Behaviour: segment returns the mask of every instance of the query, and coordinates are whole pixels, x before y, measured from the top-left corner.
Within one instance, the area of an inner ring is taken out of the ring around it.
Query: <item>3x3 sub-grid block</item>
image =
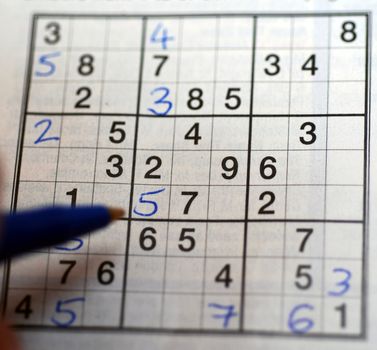
[[[350,150],[346,151],[327,151],[327,177],[326,198],[326,219],[346,219],[361,220],[363,215],[363,206],[364,162],[363,151]]]
[[[27,257],[12,260],[10,268],[9,283],[7,300],[6,313],[7,317],[12,324],[42,324],[42,317],[44,310],[45,292],[48,261],[48,255],[44,254],[30,253]]]
[[[161,327],[163,289],[165,272],[167,241],[167,231],[168,227],[166,222],[154,222],[152,221],[147,223],[143,222],[132,222],[131,229],[129,254],[127,270],[125,316],[124,326],[129,327]]]
[[[210,329],[236,329],[239,323],[241,278],[242,272],[242,259],[244,232],[244,224],[240,223],[208,223],[206,245],[205,276],[203,308],[203,328]]]
[[[276,331],[281,329],[281,296],[283,289],[283,261],[282,257],[277,255],[281,252],[282,242],[282,228],[274,224],[269,224],[253,223],[248,225],[247,256],[246,264],[245,307],[244,313],[245,317],[245,329],[261,331]],[[266,238],[262,238],[263,232],[267,236],[275,236],[272,240],[273,244],[272,251],[267,253]],[[269,319],[266,320],[265,314],[269,313]],[[261,248],[258,251],[256,245]]]

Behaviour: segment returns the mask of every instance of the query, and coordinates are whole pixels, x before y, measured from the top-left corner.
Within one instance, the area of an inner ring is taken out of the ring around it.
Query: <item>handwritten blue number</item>
[[[61,138],[54,136],[56,137],[45,137],[51,127],[52,123],[53,122],[49,119],[45,119],[38,121],[34,126],[34,128],[38,128],[40,125],[45,124],[47,125],[40,135],[34,142],[34,144],[38,144],[43,142],[52,141],[57,141]]]
[[[174,40],[174,37],[172,36],[168,36],[168,30],[165,28],[164,28],[162,23],[158,23],[152,34],[150,39],[152,43],[161,43],[162,47],[164,50],[167,49],[167,42],[170,41]]]
[[[74,310],[68,308],[64,308],[65,305],[67,305],[78,302],[84,302],[86,298],[82,297],[76,297],[78,298],[74,298],[63,300],[58,300],[56,304],[55,311],[56,313],[61,314],[67,315],[67,320],[63,321],[61,321],[54,317],[51,317],[51,322],[57,326],[60,327],[66,328],[70,326],[75,322],[76,318],[76,314]]]
[[[155,115],[163,116],[167,115],[172,108],[173,105],[172,102],[165,98],[167,98],[169,94],[170,90],[166,87],[160,86],[162,87],[158,87],[151,91],[151,93],[152,97],[155,93],[159,93],[162,92],[161,97],[160,97],[152,103],[158,106],[165,106],[165,108],[163,111],[159,111],[153,108],[148,108],[148,112],[149,111]]]
[[[213,318],[218,319],[222,319],[223,323],[222,324],[223,328],[228,328],[231,318],[239,315],[234,311],[236,306],[232,305],[223,305],[215,303],[210,303],[209,302],[208,307],[216,309],[222,312],[223,313],[217,313],[212,315]]]
[[[71,242],[77,242],[77,245],[73,247],[57,246],[53,247],[57,250],[66,251],[75,251],[80,249],[83,245],[83,240],[78,238],[74,238],[70,240],[66,243],[73,241]]]
[[[296,317],[298,312],[299,312],[303,310],[311,310],[309,311],[315,310],[313,306],[309,304],[299,304],[293,308],[289,314],[288,322],[288,326],[291,331],[296,334],[305,334],[310,331],[313,327],[315,322],[311,319],[307,317]]]
[[[51,52],[53,53],[48,53],[40,56],[39,59],[39,63],[49,69],[45,71],[36,71],[35,75],[38,77],[47,77],[53,75],[56,70],[56,66],[52,61],[48,60],[60,56],[60,52]]]
[[[139,199],[139,203],[144,204],[148,204],[152,205],[152,209],[148,212],[142,212],[137,209],[137,207],[134,208],[133,211],[136,214],[141,216],[148,217],[153,216],[158,210],[158,206],[157,202],[150,200],[146,200],[144,197],[161,193],[161,192],[165,191],[165,188],[160,189],[155,191],[141,193]]]
[[[335,291],[336,290],[329,291],[328,294],[330,296],[341,296],[348,292],[350,288],[350,280],[352,276],[351,271],[348,270],[343,268],[335,268],[334,267],[333,272],[337,274],[344,274],[345,278],[335,284],[337,285],[335,286],[340,287],[339,289]]]

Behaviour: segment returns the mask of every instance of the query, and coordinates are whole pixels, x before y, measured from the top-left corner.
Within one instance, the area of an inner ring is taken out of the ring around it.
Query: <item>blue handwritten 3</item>
[[[348,270],[343,268],[334,268],[332,271],[336,274],[343,274],[344,278],[335,284],[338,288],[338,290],[332,290],[328,292],[329,297],[330,296],[341,296],[348,292],[350,288],[350,282],[352,275],[351,271]]]
[[[148,111],[154,114],[154,115],[163,116],[167,115],[173,107],[173,103],[169,100],[166,98],[168,97],[170,92],[169,88],[162,86],[156,88],[151,91],[151,95],[153,96],[154,94],[162,92],[161,96],[155,100],[153,101],[154,105],[159,108],[158,109],[152,108],[148,108]],[[164,108],[161,107],[166,107]]]

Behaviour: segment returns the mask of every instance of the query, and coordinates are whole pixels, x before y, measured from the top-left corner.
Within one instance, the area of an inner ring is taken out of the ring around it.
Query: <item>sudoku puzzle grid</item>
[[[127,214],[108,229],[9,262],[4,286],[3,311],[13,324],[22,327],[57,327],[61,328],[268,334],[304,334],[322,336],[365,336],[365,243],[368,164],[368,14],[331,14],[126,16],[36,15],[33,20],[33,29],[13,195],[13,208],[17,209],[44,204],[105,204],[123,207]]]

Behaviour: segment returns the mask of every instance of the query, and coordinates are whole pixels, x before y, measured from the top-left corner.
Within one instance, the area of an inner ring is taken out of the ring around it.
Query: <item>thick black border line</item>
[[[27,114],[44,115],[44,113],[33,113],[27,111],[36,35],[36,23],[39,18],[99,18],[108,19],[139,18],[144,20],[144,26],[146,18],[173,18],[190,17],[211,18],[215,16],[230,17],[254,17],[254,21],[258,17],[317,17],[362,16],[366,18],[366,43],[365,82],[365,114],[335,114],[322,116],[364,116],[364,165],[363,220],[350,221],[342,220],[316,220],[320,222],[354,222],[363,224],[362,290],[361,311],[361,334],[315,333],[310,333],[303,336],[286,332],[242,330],[242,328],[235,330],[203,329],[166,329],[105,326],[82,326],[60,329],[53,326],[25,325],[18,325],[14,328],[26,331],[46,331],[53,332],[88,333],[101,331],[116,332],[152,333],[159,335],[167,334],[188,335],[192,336],[203,335],[247,336],[252,335],[275,337],[350,339],[350,340],[367,339],[367,282],[368,226],[369,190],[370,144],[370,88],[371,84],[370,69],[371,13],[366,11],[359,12],[275,13],[230,13],[224,14],[220,13],[202,14],[134,14],[130,15],[120,14],[71,14],[41,13],[32,15],[32,26],[29,50],[27,73],[24,84],[24,92],[16,161],[14,172],[14,179],[12,195],[12,210],[16,210],[17,202],[26,118]],[[10,264],[8,262],[5,273],[3,287],[3,298],[2,313],[5,314],[7,298],[7,287],[9,283]],[[246,222],[257,222],[290,221],[305,222],[305,220],[250,220]],[[214,222],[245,222],[245,220],[210,220]],[[94,112],[92,113],[65,113],[65,115],[87,115],[99,114]],[[202,117],[206,115],[182,115],[182,117]],[[323,115],[308,114],[300,116],[321,116]],[[267,118],[270,115],[253,115]],[[111,115],[129,115],[127,114],[117,114],[111,113]],[[137,219],[124,219],[130,222]],[[124,283],[126,283],[126,268]],[[244,117],[253,117],[248,114]],[[245,237],[248,232],[245,228]],[[246,270],[243,266],[243,275]],[[126,247],[128,255],[128,242]],[[241,115],[233,115],[238,118]],[[160,221],[158,219],[149,221]],[[125,296],[123,294],[123,304]],[[225,116],[232,117],[230,114]],[[240,322],[242,327],[242,319]]]

